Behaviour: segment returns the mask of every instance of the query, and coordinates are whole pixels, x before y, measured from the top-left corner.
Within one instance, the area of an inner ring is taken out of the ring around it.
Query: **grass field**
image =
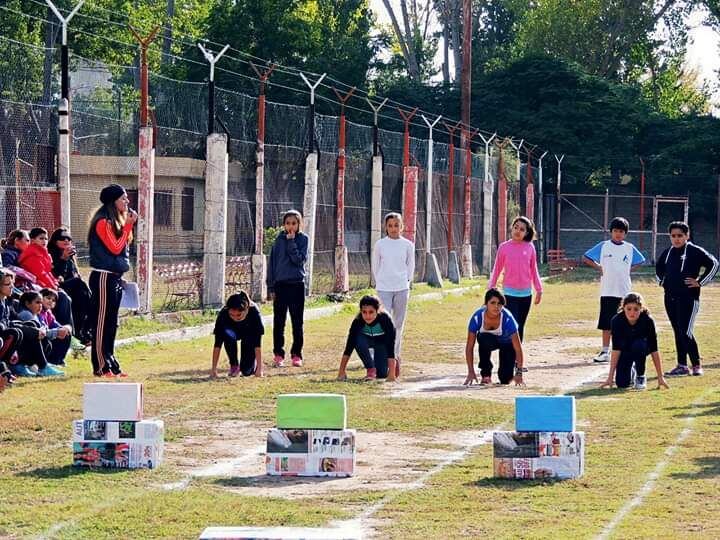
[[[166,421],[167,461],[155,471],[90,471],[71,468],[70,421],[82,417],[82,383],[91,381],[88,361],[72,360],[64,380],[23,381],[0,396],[0,538],[195,538],[209,525],[275,525],[320,526],[357,519],[367,534],[385,538],[585,538],[720,538],[717,494],[720,487],[720,341],[717,336],[720,313],[720,287],[716,285],[703,290],[703,305],[696,329],[707,375],[670,380],[671,391],[656,391],[652,370],[647,392],[597,390],[597,384],[583,384],[572,392],[578,400],[578,427],[587,433],[586,475],[581,479],[561,482],[496,480],[492,478],[492,448],[480,443],[483,431],[512,426],[513,408],[508,400],[486,399],[477,391],[470,399],[439,391],[430,399],[417,392],[398,397],[392,392],[424,377],[423,365],[432,364],[462,383],[464,372],[463,348],[468,316],[480,303],[481,291],[411,304],[405,339],[403,382],[362,384],[359,360],[352,358],[349,383],[333,381],[352,312],[346,310],[334,316],[306,323],[306,367],[277,370],[266,365],[267,378],[208,380],[211,338],[159,346],[137,345],[120,350],[121,362],[133,380],[145,383],[146,416],[160,416]],[[360,473],[354,478],[325,481],[283,479],[271,482],[264,479],[261,454],[246,468],[215,475],[197,473],[247,453],[250,436],[274,425],[274,397],[280,392],[345,392],[349,403],[349,426],[358,429]],[[596,350],[597,284],[570,276],[548,282],[543,302],[532,309],[525,339],[551,349],[565,340],[592,338],[575,353],[589,358]],[[665,368],[674,366],[672,337],[662,308],[660,290],[650,280],[636,280],[636,288],[643,293],[660,327],[660,342]],[[531,357],[527,393],[552,392],[554,388],[538,387]],[[265,362],[270,362],[270,334],[263,342]],[[384,467],[381,477],[369,475],[376,463]]]

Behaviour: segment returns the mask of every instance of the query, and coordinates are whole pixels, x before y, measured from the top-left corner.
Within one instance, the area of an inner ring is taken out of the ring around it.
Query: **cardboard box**
[[[345,527],[339,528],[317,528],[295,527],[208,527],[201,533],[200,540],[301,540],[361,540],[361,534],[358,530]]]
[[[330,476],[341,477],[350,476],[354,473],[355,459],[355,430],[287,430],[273,429],[268,432],[266,463],[267,474],[272,475],[303,476]]]
[[[80,467],[119,468],[155,468],[161,464],[163,459],[163,444],[150,442],[146,443],[109,442],[85,441],[73,443],[73,465]]]
[[[73,421],[73,442],[93,441],[112,442],[125,442],[164,441],[164,421],[157,419],[148,419],[137,422],[133,421],[76,420]]]
[[[345,396],[337,394],[280,394],[277,399],[277,408],[276,427],[282,429],[346,429],[347,419],[347,410]]]
[[[493,433],[493,458],[530,458],[539,457],[539,432],[515,432],[499,431]]]
[[[109,383],[84,383],[83,418],[87,420],[128,421],[141,421],[143,414],[143,388],[141,383],[121,383],[117,382]]]
[[[585,441],[584,432],[545,432],[536,434],[538,442],[538,457],[503,457],[508,454],[506,444],[502,444],[499,449],[494,445],[494,460],[493,464],[494,476],[500,478],[531,479],[552,478],[563,479],[578,478],[584,474],[584,461]],[[522,450],[529,453],[526,446]],[[505,437],[499,439],[506,442]]]
[[[574,396],[518,396],[515,400],[516,431],[557,432],[575,432],[576,409]]]

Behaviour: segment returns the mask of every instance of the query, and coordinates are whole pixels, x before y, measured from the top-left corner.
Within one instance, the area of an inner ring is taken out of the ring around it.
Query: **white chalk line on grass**
[[[607,540],[629,513],[642,504],[645,498],[654,490],[657,483],[665,469],[670,463],[673,457],[678,451],[683,443],[693,431],[692,423],[693,424],[698,413],[694,412],[685,418],[685,427],[679,434],[673,444],[665,450],[663,457],[657,464],[655,468],[649,473],[645,482],[633,498],[620,508],[613,518],[606,526],[596,540]],[[708,389],[701,396],[691,403],[690,407],[693,409],[697,408],[714,389]]]

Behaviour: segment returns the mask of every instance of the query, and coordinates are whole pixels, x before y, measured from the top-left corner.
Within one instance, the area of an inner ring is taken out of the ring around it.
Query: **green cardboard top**
[[[277,399],[277,428],[284,429],[347,429],[347,410],[345,396],[340,394],[280,394]]]

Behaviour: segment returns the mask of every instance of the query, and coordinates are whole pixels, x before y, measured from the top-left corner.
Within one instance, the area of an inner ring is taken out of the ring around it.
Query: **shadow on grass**
[[[524,479],[510,479],[502,478],[489,477],[483,478],[476,481],[466,482],[466,486],[481,488],[497,488],[506,491],[512,491],[526,489],[541,486],[545,486],[553,484],[566,482],[569,480],[553,479],[540,479],[536,480]]]
[[[106,468],[76,467],[72,465],[65,465],[58,467],[49,467],[30,470],[17,473],[17,476],[23,477],[45,479],[61,479],[93,473],[108,474],[113,474],[127,472],[127,469],[113,468]]]
[[[693,459],[693,463],[701,469],[695,472],[685,472],[673,473],[670,475],[672,478],[684,480],[693,480],[715,478],[720,476],[720,456],[707,456]]]
[[[213,481],[213,483],[224,487],[234,488],[247,487],[260,487],[271,488],[275,487],[282,488],[291,485],[298,485],[315,484],[346,480],[346,477],[310,477],[288,476],[271,476],[264,474],[244,477],[220,478]]]
[[[707,403],[694,406],[677,407],[668,407],[664,410],[675,411],[683,411],[673,416],[676,418],[687,418],[701,416],[720,416],[720,401],[712,403]],[[698,409],[703,409],[702,411],[698,412]]]

